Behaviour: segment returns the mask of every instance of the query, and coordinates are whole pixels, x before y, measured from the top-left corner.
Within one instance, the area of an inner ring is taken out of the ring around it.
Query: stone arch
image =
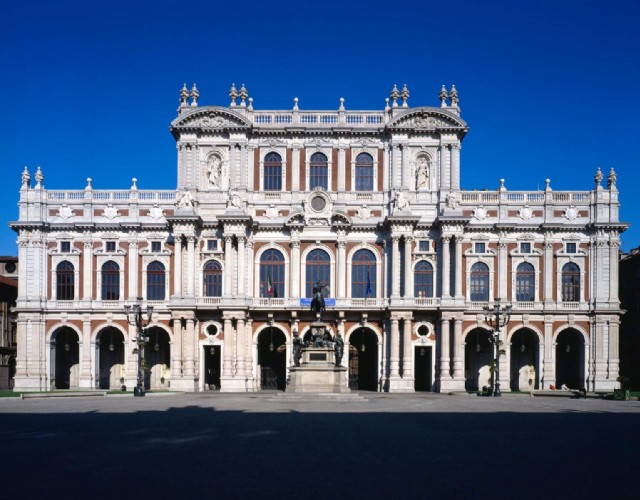
[[[353,389],[373,391],[379,391],[381,380],[380,351],[381,335],[373,325],[367,323],[354,325],[345,336],[348,340],[347,360],[349,372],[349,386]]]
[[[109,327],[115,328],[121,332],[124,336],[125,342],[129,342],[129,334],[128,330],[118,323],[108,322],[104,322],[99,324],[95,327],[91,333],[90,339],[92,343],[96,342],[99,334],[101,331]]]
[[[53,335],[57,330],[61,328],[66,327],[70,328],[75,331],[78,336],[80,344],[82,341],[82,333],[81,329],[76,326],[75,324],[66,322],[59,322],[50,327],[45,335],[45,339],[47,343],[51,343]]]
[[[518,327],[512,329],[507,338],[507,342],[505,348],[508,357],[509,363],[510,387],[512,391],[530,391],[540,388],[541,372],[541,355],[540,346],[543,345],[543,337],[540,332],[530,326],[519,325]]]
[[[463,336],[464,342],[464,353],[465,389],[469,391],[477,391],[482,389],[491,385],[492,370],[491,367],[494,357],[494,347],[490,340],[491,331],[478,325],[467,329]]]

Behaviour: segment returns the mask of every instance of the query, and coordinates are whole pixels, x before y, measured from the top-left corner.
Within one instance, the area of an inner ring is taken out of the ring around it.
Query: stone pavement
[[[502,398],[429,394],[388,394],[362,393],[367,401],[280,401],[273,393],[225,394],[207,392],[192,394],[163,394],[139,398],[124,396],[36,399],[0,399],[0,442],[4,451],[0,464],[3,498],[196,498],[546,498],[571,498],[630,497],[636,490],[634,480],[640,459],[640,403],[592,399],[549,398],[508,395]]]

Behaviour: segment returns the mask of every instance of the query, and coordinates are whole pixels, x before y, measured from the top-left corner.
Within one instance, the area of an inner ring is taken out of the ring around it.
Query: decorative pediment
[[[223,108],[208,107],[204,108],[198,108],[195,110],[179,117],[174,120],[171,125],[171,130],[182,129],[223,130],[221,129],[246,129],[251,127],[251,123],[244,117],[234,112]]]
[[[456,115],[438,108],[418,108],[412,109],[390,121],[386,128],[395,129],[410,129],[425,130],[454,129],[466,131],[468,126],[463,120]]]

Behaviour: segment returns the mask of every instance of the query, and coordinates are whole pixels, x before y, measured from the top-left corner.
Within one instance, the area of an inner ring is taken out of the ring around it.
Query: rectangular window
[[[218,244],[217,240],[207,240],[207,250],[210,251],[217,251],[218,249]]]
[[[566,253],[571,254],[577,253],[576,252],[576,243],[566,243]]]
[[[152,243],[151,241],[151,251],[155,253],[159,253],[161,250],[161,242],[157,241],[153,241]]]
[[[520,253],[525,254],[531,253],[531,243],[520,243]]]
[[[474,252],[478,254],[484,254],[486,249],[485,243],[481,243],[477,242],[474,245]]]
[[[112,253],[116,251],[116,242],[114,241],[107,241],[105,245],[106,252]]]
[[[428,252],[430,249],[430,242],[427,240],[420,240],[418,243],[418,248],[420,252]]]
[[[60,252],[63,253],[70,253],[71,249],[70,242],[68,241],[64,241],[60,242]]]

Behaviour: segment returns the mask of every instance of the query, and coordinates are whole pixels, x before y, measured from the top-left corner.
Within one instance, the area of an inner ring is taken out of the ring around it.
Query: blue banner
[[[312,298],[301,298],[300,301],[300,306],[303,307],[310,307],[312,300]],[[334,298],[325,298],[325,306],[328,307],[335,307],[336,305],[336,299]]]

